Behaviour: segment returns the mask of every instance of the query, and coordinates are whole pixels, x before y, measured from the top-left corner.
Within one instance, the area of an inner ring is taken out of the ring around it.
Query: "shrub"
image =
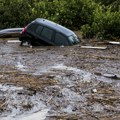
[[[88,36],[93,37],[95,34],[98,38],[103,39],[108,38],[113,39],[111,38],[118,37],[119,39],[120,35],[119,31],[120,29],[120,11],[113,12],[111,8],[112,7],[108,7],[107,9],[107,6],[105,10],[104,7],[105,6],[99,6],[99,8],[98,6],[94,12],[94,19],[91,25],[88,26],[87,24],[83,26],[82,27],[83,36],[86,37],[90,37]]]
[[[25,25],[29,20],[30,22],[29,17],[31,13],[31,9],[30,11],[31,6],[29,5],[27,0],[11,0],[13,1],[9,0],[4,0],[1,5],[0,8],[1,19],[0,20],[0,26],[1,28],[14,27],[19,27]]]
[[[62,25],[74,30],[81,30],[83,35],[83,37],[97,37],[102,39],[107,38],[111,38],[118,37],[119,39],[120,35],[119,31],[120,29],[120,5],[119,0],[105,0],[107,1],[101,0],[52,0],[0,0],[0,13],[1,17],[0,22],[0,28],[17,27],[22,27],[27,24],[31,21],[39,17],[45,18],[56,22],[62,24]]]

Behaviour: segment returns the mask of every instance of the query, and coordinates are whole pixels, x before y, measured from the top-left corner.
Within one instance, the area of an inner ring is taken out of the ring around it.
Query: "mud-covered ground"
[[[42,46],[30,48],[27,46],[19,46],[19,42],[8,42],[9,39],[5,40],[0,40],[0,120],[22,120],[22,118],[26,117],[40,111],[44,110],[45,112],[44,116],[46,120],[120,120],[120,45],[111,45],[96,41],[85,40],[80,44],[76,46],[70,46],[66,47],[62,46]],[[81,48],[82,45],[87,45],[108,47],[105,49],[93,49]],[[41,120],[43,119],[41,116]]]

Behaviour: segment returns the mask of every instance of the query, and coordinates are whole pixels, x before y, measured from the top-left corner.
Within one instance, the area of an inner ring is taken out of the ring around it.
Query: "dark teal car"
[[[31,45],[53,45],[58,46],[65,45],[63,46],[75,45],[79,43],[80,41],[80,40],[76,34],[72,31],[60,25],[48,20],[41,18],[37,18],[37,19],[33,21],[24,28],[21,33],[19,39],[21,41],[21,45],[23,45],[24,42],[28,42]]]

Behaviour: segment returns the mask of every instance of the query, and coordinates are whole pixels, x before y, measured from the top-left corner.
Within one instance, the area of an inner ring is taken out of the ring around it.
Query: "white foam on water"
[[[65,96],[68,101],[74,101],[72,102],[76,101],[74,102],[79,101],[77,102],[81,101],[85,101],[84,97],[78,94],[73,91],[71,91],[71,90],[67,88],[63,88],[61,91],[63,95],[64,96]]]
[[[39,75],[44,73],[53,72],[55,70],[64,70],[69,72],[73,72],[75,74],[81,75],[85,78],[82,79],[87,80],[88,76],[90,79],[91,73],[85,71],[77,68],[75,67],[71,67],[67,66],[62,63],[63,64],[57,64],[49,66],[43,67],[39,69],[35,72],[32,74],[37,75]]]
[[[49,110],[44,103],[44,101],[43,103],[40,99],[39,93],[38,95],[34,95],[34,94],[31,96],[27,95],[27,92],[23,87],[18,87],[11,85],[0,84],[1,97],[5,97],[6,99],[5,103],[6,101],[7,106],[6,110],[11,110],[10,113],[8,111],[8,115],[6,117],[2,117],[4,116],[4,112],[1,118],[0,116],[0,120],[44,120],[46,117],[46,115]],[[21,110],[22,110],[24,105],[30,105],[33,107],[31,108],[27,111],[23,113]],[[24,93],[19,95],[18,93]],[[26,94],[24,94],[25,93],[26,91]],[[29,91],[28,92],[29,94]],[[39,112],[36,112],[37,111]]]
[[[24,71],[28,71],[27,67],[28,69],[28,67],[23,65],[21,62],[16,62],[18,63],[14,66],[19,70]]]
[[[36,113],[34,113],[30,115],[19,119],[20,120],[44,120],[46,117],[49,110],[50,109],[45,109],[43,110],[42,110]]]
[[[11,85],[4,85],[0,84],[0,90],[4,92],[6,91],[10,91],[23,90],[23,87],[9,86]]]
[[[72,71],[76,73],[78,73],[82,71],[83,70],[77,69],[79,68],[65,66],[64,64],[57,64],[51,67],[54,69],[65,70]]]
[[[91,79],[91,73],[85,71],[77,68],[75,67],[70,67],[66,66],[63,64],[59,64],[57,65],[52,67],[53,69],[60,70],[72,71],[74,74],[81,75],[82,76],[82,80],[85,81],[90,81]]]
[[[45,120],[46,117],[48,112],[50,109],[44,109],[35,113],[30,114],[32,115],[27,115],[23,117],[19,116],[14,118],[15,117],[4,117],[0,118],[2,120]]]

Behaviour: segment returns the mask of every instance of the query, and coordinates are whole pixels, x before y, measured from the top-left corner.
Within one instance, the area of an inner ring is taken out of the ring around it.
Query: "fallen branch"
[[[0,104],[0,109],[4,107],[2,106],[5,106],[6,102],[4,102],[1,106]]]

